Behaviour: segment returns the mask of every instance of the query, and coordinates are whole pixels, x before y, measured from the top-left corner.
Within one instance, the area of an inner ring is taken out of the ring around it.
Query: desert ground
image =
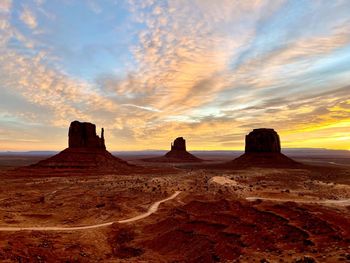
[[[205,169],[200,165],[142,163],[138,158],[128,156],[118,156],[136,165],[147,167],[153,165],[158,167],[154,173],[140,174],[97,173],[91,170],[75,171],[54,169],[31,172],[17,167],[37,162],[44,157],[12,156],[0,158],[0,262],[6,262],[350,262],[350,174],[349,159],[319,158],[303,157],[297,160],[307,164],[300,168],[282,168]],[[209,164],[235,158],[224,156],[215,156]]]

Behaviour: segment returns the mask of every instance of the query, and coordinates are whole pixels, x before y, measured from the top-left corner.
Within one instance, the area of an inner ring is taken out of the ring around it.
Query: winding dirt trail
[[[121,224],[133,222],[147,217],[154,213],[158,210],[160,204],[166,202],[175,198],[182,192],[177,190],[174,194],[167,198],[161,200],[154,203],[149,207],[148,211],[144,213],[134,217],[128,219],[105,223],[86,226],[68,227],[0,227],[0,232],[4,232],[25,231],[70,231],[83,230],[99,228],[109,226],[113,224],[114,223],[119,223]]]

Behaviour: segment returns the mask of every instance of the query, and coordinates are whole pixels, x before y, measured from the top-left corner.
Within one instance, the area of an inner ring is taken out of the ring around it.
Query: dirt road
[[[147,217],[154,213],[158,210],[160,204],[166,202],[175,198],[182,192],[177,190],[174,194],[167,198],[161,200],[154,203],[149,207],[148,211],[144,213],[134,217],[128,219],[105,223],[86,226],[68,227],[0,227],[0,231],[4,232],[19,231],[70,231],[83,230],[99,228],[109,226],[113,224],[114,223],[121,223],[121,224],[133,222]]]

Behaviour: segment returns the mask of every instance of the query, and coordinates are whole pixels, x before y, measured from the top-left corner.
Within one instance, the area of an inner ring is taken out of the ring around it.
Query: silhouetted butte
[[[239,167],[255,166],[260,167],[293,167],[298,164],[298,163],[281,153],[281,148],[280,139],[278,133],[273,129],[263,128],[255,129],[251,132],[245,137],[245,153],[239,157],[230,162],[230,164],[238,168]]]
[[[101,132],[101,139],[96,133],[96,125],[91,123],[85,122],[74,121],[70,124],[68,136],[69,138],[68,147],[71,148],[87,148],[106,149],[105,145],[104,136],[104,130],[102,127]]]
[[[246,134],[245,141],[245,153],[271,152],[280,153],[281,151],[280,139],[278,133],[272,129],[263,128],[259,129],[255,129],[247,135]]]
[[[182,163],[197,162],[201,162],[202,160],[193,155],[186,150],[186,140],[182,137],[177,137],[171,145],[171,150],[164,155],[165,156],[152,158],[143,159],[144,161],[153,162],[169,162],[169,163],[173,162]]]
[[[31,167],[52,168],[86,168],[105,169],[122,170],[130,166],[128,163],[114,156],[106,150],[104,135],[104,129],[102,128],[100,138],[96,133],[96,128],[95,124],[85,122],[73,121],[70,125],[68,135],[68,148],[54,156],[39,162]]]

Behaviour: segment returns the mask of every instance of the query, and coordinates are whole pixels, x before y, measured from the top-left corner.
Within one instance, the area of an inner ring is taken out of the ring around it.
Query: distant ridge
[[[17,156],[21,155],[26,156],[48,156],[53,155],[59,153],[59,151],[1,151],[0,154],[0,156]]]
[[[338,150],[322,148],[284,148],[280,150],[282,153],[292,157],[302,157],[306,156],[321,157],[325,156],[344,157],[350,157],[350,151],[346,150]],[[0,156],[51,156],[60,152],[58,151],[36,151],[0,151]],[[240,155],[245,152],[242,150],[193,150],[188,152],[194,155],[199,155],[203,156],[208,155],[226,155],[224,156]],[[131,155],[129,156],[138,155],[148,155],[152,156],[159,155],[163,155],[168,152],[165,150],[137,150],[133,151],[111,151],[112,154],[117,156],[120,155]]]

